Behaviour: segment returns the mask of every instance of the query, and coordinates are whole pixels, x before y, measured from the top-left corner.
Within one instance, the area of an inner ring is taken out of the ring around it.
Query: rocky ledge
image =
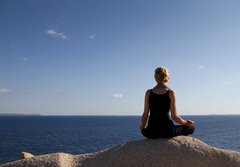
[[[27,154],[26,156],[22,155],[23,159],[1,165],[0,167],[240,167],[240,152],[220,149],[210,146],[199,140],[192,137],[179,136],[169,139],[158,139],[152,140],[146,139],[138,141],[132,141],[98,152],[90,154],[73,155],[64,153],[57,153],[44,155],[34,156]]]

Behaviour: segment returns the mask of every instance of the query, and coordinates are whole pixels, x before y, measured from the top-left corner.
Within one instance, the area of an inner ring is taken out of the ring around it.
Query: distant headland
[[[43,116],[40,114],[28,114],[14,113],[0,113],[0,116]]]

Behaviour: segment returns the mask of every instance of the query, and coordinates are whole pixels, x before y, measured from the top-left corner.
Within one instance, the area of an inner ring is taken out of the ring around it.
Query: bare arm
[[[170,91],[170,99],[171,103],[170,104],[170,108],[171,116],[173,120],[180,124],[192,126],[190,125],[193,125],[194,121],[189,120],[185,120],[180,117],[177,113],[176,108],[176,96],[174,91]]]
[[[148,101],[150,93],[150,90],[148,90],[145,95],[144,107],[144,111],[142,115],[141,124],[140,128],[141,130],[145,128],[147,120],[148,120],[149,110],[149,102]]]

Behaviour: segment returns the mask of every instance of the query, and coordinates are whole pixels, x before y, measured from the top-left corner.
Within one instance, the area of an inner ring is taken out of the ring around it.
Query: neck
[[[162,89],[170,88],[164,83],[157,83],[156,87],[159,88],[164,88]]]

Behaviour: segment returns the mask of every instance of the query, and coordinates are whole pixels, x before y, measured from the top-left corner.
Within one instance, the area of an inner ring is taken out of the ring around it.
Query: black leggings
[[[180,125],[176,125],[174,126],[172,131],[169,131],[161,133],[154,131],[152,131],[146,128],[141,131],[143,135],[144,136],[148,138],[168,138],[177,136],[182,135],[186,136],[192,134],[194,132],[195,128],[194,126]]]
[[[175,125],[173,131],[173,136],[177,136],[182,135],[186,136],[192,134],[194,132],[195,128],[194,126],[180,125]]]

